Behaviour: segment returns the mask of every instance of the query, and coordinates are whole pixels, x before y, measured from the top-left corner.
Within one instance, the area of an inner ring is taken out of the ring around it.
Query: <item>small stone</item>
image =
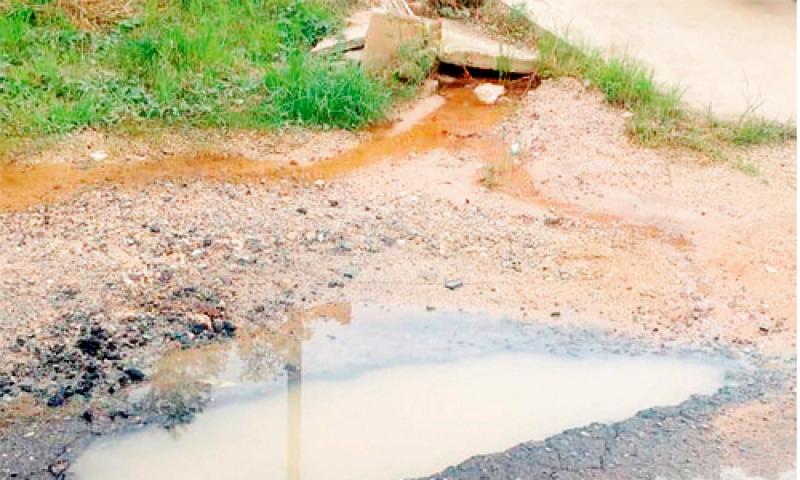
[[[549,315],[553,318],[556,318],[561,317],[561,312],[559,311],[554,311]]]
[[[67,460],[63,459],[58,459],[53,463],[48,466],[48,471],[54,476],[58,478],[64,478],[63,476],[70,464]]]
[[[355,278],[358,273],[357,269],[353,267],[345,267],[347,268],[343,269],[342,274],[345,278],[351,279]]]
[[[474,93],[480,102],[486,104],[495,104],[501,96],[505,94],[505,86],[488,83],[483,83],[474,89]]]
[[[212,327],[214,332],[220,334],[218,333],[223,333],[224,329],[224,324],[222,321],[218,320],[214,320],[212,323]]]
[[[102,346],[101,342],[97,338],[91,337],[85,337],[80,339],[79,339],[76,346],[80,350],[85,354],[91,356],[97,356],[98,352],[101,350]]]
[[[55,394],[49,398],[47,402],[47,406],[53,408],[62,406],[66,400],[63,388]]]
[[[208,326],[207,324],[196,322],[198,323],[192,323],[189,328],[191,332],[195,335],[200,335],[207,330],[208,330]]]
[[[117,418],[126,419],[130,416],[126,411],[122,410],[112,410],[108,412],[108,414],[109,418],[113,421]]]
[[[338,247],[342,250],[347,252],[352,251],[353,247],[353,245],[349,242],[343,240],[339,242]]]
[[[451,290],[455,290],[463,286],[463,282],[460,280],[447,280],[444,285],[447,289]]]
[[[100,161],[104,160],[108,157],[107,153],[101,150],[97,150],[99,151],[94,151],[89,154],[90,158],[95,161]]]
[[[142,371],[137,368],[133,367],[129,367],[124,370],[124,372],[128,379],[133,382],[140,382],[145,379],[145,375]]]
[[[224,321],[223,324],[223,332],[226,336],[230,337],[234,336],[237,329],[237,328],[232,322],[228,321]]]
[[[773,327],[772,322],[769,321],[765,319],[760,322],[758,326],[759,332],[762,334],[767,334],[771,331]]]

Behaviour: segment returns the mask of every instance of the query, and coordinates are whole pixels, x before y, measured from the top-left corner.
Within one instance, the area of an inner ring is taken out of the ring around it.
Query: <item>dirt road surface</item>
[[[29,198],[4,198],[6,208],[0,215],[0,351],[7,398],[0,406],[5,432],[23,437],[39,415],[57,412],[33,401],[58,400],[58,386],[71,367],[57,368],[47,361],[70,352],[77,340],[83,352],[114,339],[123,353],[120,365],[149,366],[158,355],[188,340],[171,332],[184,322],[214,322],[214,332],[227,333],[223,320],[239,326],[280,321],[287,307],[339,302],[418,305],[499,313],[519,320],[594,328],[650,345],[679,345],[753,353],[779,364],[793,361],[796,343],[795,274],[795,143],[738,151],[759,172],[753,176],[724,163],[709,163],[680,151],[643,149],[625,137],[623,111],[606,106],[598,94],[571,80],[549,81],[516,101],[480,107],[465,89],[443,92],[444,106],[397,136],[389,128],[377,129],[354,150],[341,152],[330,133],[310,160],[293,155],[315,138],[282,151],[283,164],[275,165],[275,149],[264,144],[240,158],[220,175],[194,175],[185,168],[140,176],[134,162],[110,175],[111,183],[83,168],[94,181],[71,183],[69,175],[44,206]],[[771,478],[794,468],[795,391],[787,386],[781,393],[712,412],[703,422],[720,443],[717,468],[728,467]],[[28,463],[45,468],[61,450],[54,447]],[[24,470],[25,455],[2,460],[6,472]],[[459,289],[444,288],[451,279],[464,283]],[[103,380],[114,383],[123,374],[111,373]],[[509,154],[513,142],[520,144],[519,156]],[[42,171],[40,181],[53,182],[53,175]]]

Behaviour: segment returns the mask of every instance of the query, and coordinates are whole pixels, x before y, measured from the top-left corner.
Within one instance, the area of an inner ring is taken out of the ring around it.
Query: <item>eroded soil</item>
[[[235,327],[285,322],[290,308],[337,302],[425,305],[432,308],[490,311],[522,320],[597,328],[652,345],[682,345],[774,357],[777,369],[793,358],[796,344],[795,274],[795,143],[737,151],[738,156],[758,167],[755,177],[725,164],[707,164],[682,152],[645,149],[630,143],[624,133],[624,112],[604,105],[600,96],[575,81],[549,81],[517,100],[494,107],[477,106],[467,89],[444,92],[444,106],[405,131],[380,128],[349,151],[329,135],[316,152],[312,139],[276,154],[274,148],[254,148],[249,157],[190,151],[159,163],[153,158],[79,168],[72,162],[6,168],[0,176],[0,299],[4,400],[0,405],[7,441],[0,471],[44,474],[69,443],[41,426],[37,412],[78,420],[87,407],[75,397],[56,409],[45,406],[70,379],[70,367],[53,367],[64,362],[83,368],[96,363],[103,375],[91,381],[95,392],[124,389],[133,377],[124,369],[134,367],[148,374],[155,358],[174,347],[224,340]],[[794,468],[795,392],[788,386],[784,393],[713,413],[708,429],[721,440],[716,468],[733,467],[770,478]],[[122,353],[95,361],[74,345],[85,338],[100,338],[99,348]],[[112,422],[117,404],[98,395],[89,404],[97,416]],[[745,440],[757,445],[758,456],[739,449]],[[41,455],[21,451],[35,441]],[[464,283],[457,289],[444,288],[451,279]],[[520,155],[509,154],[513,142],[520,144]]]

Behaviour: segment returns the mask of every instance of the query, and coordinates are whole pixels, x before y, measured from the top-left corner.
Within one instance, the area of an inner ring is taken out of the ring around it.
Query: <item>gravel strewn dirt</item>
[[[702,165],[675,152],[644,149],[630,144],[624,134],[623,112],[603,106],[601,98],[575,81],[546,82],[521,100],[518,110],[498,127],[437,149],[386,160],[332,180],[303,183],[281,180],[259,182],[179,181],[160,180],[140,187],[99,185],[61,203],[0,214],[0,354],[0,427],[19,433],[21,425],[36,425],[42,411],[79,419],[89,409],[104,418],[115,418],[117,393],[148,377],[154,359],[171,348],[223,340],[241,326],[282,321],[288,307],[347,301],[424,305],[507,314],[514,318],[561,325],[593,326],[652,345],[684,345],[793,359],[795,346],[795,144],[741,151],[759,169],[755,178],[725,165]],[[794,444],[766,441],[794,430],[794,391],[787,398],[758,400],[787,418],[769,414],[768,431],[759,423],[724,420],[762,415],[745,410],[723,411],[717,420],[725,437],[755,434],[783,472],[793,467]],[[523,148],[513,175],[500,175],[498,187],[489,190],[479,182],[486,168],[515,141]],[[746,470],[757,463],[755,458],[728,456],[724,459]],[[21,468],[13,455],[3,454],[0,473]],[[34,460],[41,472],[56,459]],[[519,179],[532,184],[533,188],[513,189]],[[310,140],[303,151],[316,150]],[[20,414],[28,405],[33,415]]]

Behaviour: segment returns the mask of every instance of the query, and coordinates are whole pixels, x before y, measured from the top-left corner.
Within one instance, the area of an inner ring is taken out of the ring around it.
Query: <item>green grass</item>
[[[142,122],[199,127],[274,128],[276,115],[283,122],[357,128],[380,117],[387,104],[388,89],[380,82],[335,59],[311,59],[307,51],[319,39],[332,33],[340,22],[341,10],[319,0],[144,0],[136,15],[91,31],[78,28],[55,1],[31,0],[0,7],[0,135],[6,144],[52,134],[59,134],[87,127],[105,127]],[[323,95],[320,102],[307,101],[313,95]]]
[[[435,66],[437,61],[435,48],[430,46],[427,40],[420,41],[411,41],[401,44],[397,52],[397,57],[393,63],[383,74],[388,83],[398,85],[407,85],[413,88],[419,85],[428,77]]]
[[[600,91],[608,103],[623,108],[633,113],[628,125],[628,133],[637,141],[648,146],[678,146],[706,154],[715,159],[723,159],[729,147],[783,142],[796,139],[795,126],[758,118],[749,110],[736,122],[722,122],[710,114],[703,115],[685,109],[681,101],[681,93],[678,89],[656,84],[652,72],[630,57],[604,56],[596,49],[583,45],[575,45],[555,35],[537,28],[526,16],[523,6],[506,7],[496,0],[491,0],[484,4],[480,16],[486,26],[512,41],[536,46],[539,57],[539,73],[544,79],[568,76],[585,80]]]
[[[345,63],[338,65],[327,60],[300,54],[291,55],[285,64],[272,69],[264,76],[264,82],[269,94],[262,106],[263,116],[278,124],[283,123],[294,123],[304,125],[319,125],[349,129],[353,129],[380,119],[391,100],[391,91],[384,85],[367,76],[361,68],[353,64]]]
[[[736,126],[729,134],[729,140],[738,145],[755,145],[782,142],[796,138],[796,132],[794,126],[768,120],[746,116]]]

